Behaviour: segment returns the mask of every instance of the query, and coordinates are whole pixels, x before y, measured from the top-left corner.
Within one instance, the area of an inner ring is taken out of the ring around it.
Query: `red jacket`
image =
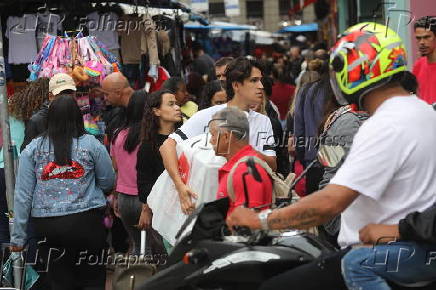
[[[286,119],[287,112],[289,111],[290,104],[293,98],[295,90],[295,87],[291,85],[283,83],[278,82],[273,85],[272,89],[272,93],[270,97],[270,100],[278,107],[280,114],[279,118],[282,120]]]

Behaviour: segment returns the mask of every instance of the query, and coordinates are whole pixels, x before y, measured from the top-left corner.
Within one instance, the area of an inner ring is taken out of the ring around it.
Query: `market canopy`
[[[308,23],[306,24],[289,26],[285,27],[278,31],[278,33],[295,32],[303,32],[318,31],[318,23]]]
[[[216,30],[231,31],[256,30],[257,28],[256,26],[248,25],[239,25],[241,24],[222,22],[216,21],[214,22],[213,22],[209,25],[200,25],[196,23],[190,22],[184,25],[184,28],[190,30]]]

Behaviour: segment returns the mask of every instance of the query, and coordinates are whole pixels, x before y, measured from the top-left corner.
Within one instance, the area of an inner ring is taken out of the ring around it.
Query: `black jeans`
[[[306,290],[347,290],[346,286],[341,273],[341,259],[350,249],[345,249],[328,255],[324,255],[312,262],[287,271],[264,282],[259,289],[262,290],[287,290],[291,289]]]
[[[43,238],[43,242],[39,242],[39,257],[45,260],[47,266],[49,282],[51,286],[51,290],[70,290],[87,289],[104,290],[106,277],[105,264],[106,258],[106,234],[104,226],[102,222],[103,218],[103,212],[97,209],[93,209],[84,212],[57,217],[41,218],[33,218],[32,220],[36,236]]]

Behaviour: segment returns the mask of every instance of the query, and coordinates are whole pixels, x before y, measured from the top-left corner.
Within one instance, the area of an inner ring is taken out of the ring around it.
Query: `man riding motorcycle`
[[[350,152],[344,163],[335,176],[326,187],[290,206],[272,211],[265,211],[258,214],[246,208],[237,208],[227,219],[228,226],[247,226],[254,229],[283,229],[290,228],[303,229],[319,225],[342,213],[341,227],[338,242],[343,249],[339,252],[321,257],[315,261],[280,274],[265,282],[260,289],[289,289],[290,285],[298,285],[295,289],[330,289],[334,290],[347,289],[341,274],[341,259],[353,246],[361,244],[358,231],[367,224],[395,224],[408,213],[414,211],[423,211],[436,201],[436,153],[433,148],[436,141],[436,115],[431,107],[404,88],[401,84],[406,74],[406,51],[400,37],[388,27],[374,23],[362,23],[348,29],[332,49],[331,58],[332,75],[331,82],[339,104],[356,104],[369,113],[370,117],[360,128],[354,139]]]

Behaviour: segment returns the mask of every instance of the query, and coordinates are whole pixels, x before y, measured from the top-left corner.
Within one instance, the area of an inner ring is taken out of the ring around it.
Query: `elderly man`
[[[200,111],[195,114],[167,139],[160,148],[160,152],[163,160],[164,165],[174,183],[179,194],[182,210],[185,214],[191,212],[195,207],[194,199],[196,198],[196,194],[183,182],[178,169],[179,166],[176,151],[176,144],[190,138],[203,134],[214,114],[223,109],[230,106],[237,107],[247,113],[250,126],[249,143],[262,155],[262,159],[266,161],[274,171],[276,168],[276,160],[274,148],[274,138],[271,123],[268,117],[249,109],[251,105],[257,104],[263,99],[263,86],[261,82],[262,76],[262,68],[260,64],[256,62],[243,57],[234,60],[228,67],[226,71],[227,80],[226,83],[226,89],[227,95],[230,100],[228,103],[211,107]]]
[[[267,172],[261,165],[253,163],[253,167],[250,171],[246,162],[240,162],[241,159],[247,156],[261,158],[260,154],[249,144],[249,122],[246,113],[234,107],[228,107],[214,114],[209,126],[211,137],[210,143],[213,145],[216,155],[225,157],[228,161],[219,171],[219,185],[217,195],[217,199],[229,196],[228,180],[229,174],[232,174],[233,183],[232,181],[234,196],[230,193],[231,201],[228,213],[240,205],[244,205],[250,208],[256,207],[265,208],[271,203],[272,197],[272,182]],[[256,170],[260,176],[260,180],[255,179],[252,174]],[[249,174],[244,174],[249,171]]]

